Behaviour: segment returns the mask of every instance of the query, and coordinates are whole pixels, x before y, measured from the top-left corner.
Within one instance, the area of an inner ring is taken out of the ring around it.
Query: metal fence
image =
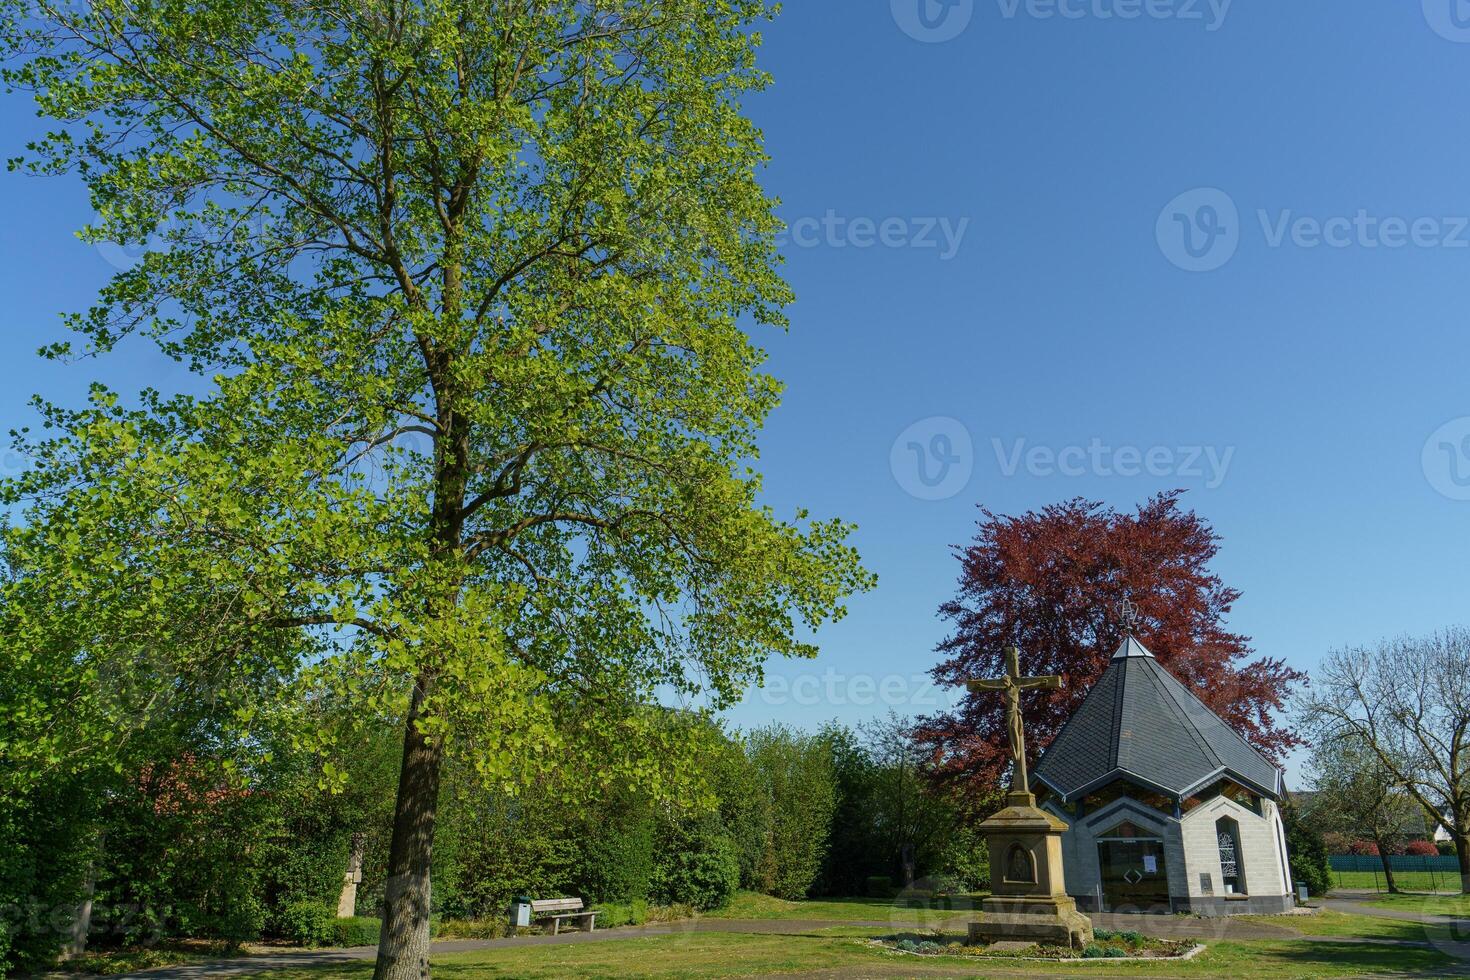
[[[1459,860],[1453,856],[1395,855],[1388,858],[1398,889],[1409,891],[1458,891],[1460,886]],[[1336,855],[1329,858],[1333,876],[1333,883],[1336,888],[1381,891],[1388,890],[1381,857],[1376,856],[1354,855]]]

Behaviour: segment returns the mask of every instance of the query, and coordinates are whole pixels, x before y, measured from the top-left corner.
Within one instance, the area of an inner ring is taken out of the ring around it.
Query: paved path
[[[1338,891],[1322,902],[1326,907],[1343,912],[1397,920],[1450,926],[1456,928],[1470,939],[1470,917],[1423,913],[1401,909],[1377,907],[1368,903],[1383,899],[1384,895],[1377,892],[1355,891]]]
[[[1206,942],[1228,940],[1284,940],[1371,945],[1432,945],[1466,962],[1466,968],[1456,974],[1470,976],[1470,942],[1457,941],[1470,935],[1470,921],[1372,907],[1363,903],[1373,896],[1350,895],[1325,901],[1327,907],[1346,912],[1455,928],[1428,932],[1424,943],[1350,937],[1310,937],[1288,924],[1249,922],[1228,918],[1205,919],[1183,916],[1144,914],[1091,914],[1096,928],[1124,931],[1133,930],[1161,939],[1192,939]],[[435,955],[502,948],[604,942],[633,938],[685,934],[726,932],[799,935],[840,927],[901,930],[915,927],[891,920],[753,920],[702,918],[662,924],[502,939],[435,941],[432,948]],[[253,955],[156,968],[129,975],[150,980],[208,980],[212,978],[236,977],[276,970],[350,964],[374,959],[375,946],[330,950],[260,951]],[[891,975],[883,965],[875,963],[873,976],[957,976],[950,967],[933,967],[918,961],[895,966]],[[1107,975],[1088,969],[1089,980],[1103,980]],[[1304,918],[1301,928],[1310,928],[1310,918]],[[950,920],[951,929],[965,917]]]
[[[1426,943],[1460,960],[1467,968],[1465,972],[1470,973],[1470,918],[1417,912],[1401,909],[1377,907],[1368,903],[1384,897],[1377,892],[1336,892],[1333,896],[1323,901],[1324,906],[1335,911],[1405,922],[1419,923],[1425,926]]]

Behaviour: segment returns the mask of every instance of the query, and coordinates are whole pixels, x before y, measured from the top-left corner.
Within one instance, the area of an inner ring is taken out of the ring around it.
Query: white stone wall
[[[1265,817],[1221,795],[1204,803],[1185,815],[1181,823],[1187,891],[1178,893],[1197,898],[1205,896],[1200,886],[1199,874],[1210,873],[1214,888],[1214,899],[1225,895],[1220,865],[1216,823],[1222,817],[1231,817],[1239,826],[1240,859],[1243,865],[1245,892],[1254,899],[1291,894],[1291,887],[1284,879],[1279,812],[1273,804],[1264,801]]]
[[[1278,806],[1263,800],[1264,817],[1222,796],[1198,806],[1180,821],[1134,800],[1120,799],[1097,811],[1074,818],[1052,800],[1043,807],[1070,825],[1062,840],[1067,893],[1075,898],[1095,903],[1099,896],[1100,875],[1097,838],[1125,820],[1162,839],[1170,895],[1180,901],[1224,898],[1224,885],[1220,868],[1216,821],[1228,815],[1238,824],[1246,892],[1252,899],[1270,899],[1293,894],[1289,870],[1285,865],[1284,835]],[[1210,873],[1214,890],[1213,896],[1206,896],[1200,886],[1199,874]]]
[[[1067,893],[1075,898],[1095,901],[1099,899],[1100,874],[1097,838],[1126,820],[1163,841],[1165,869],[1170,896],[1187,895],[1185,847],[1179,823],[1166,814],[1137,801],[1122,798],[1099,810],[1086,813],[1079,819],[1073,817],[1050,801],[1045,808],[1070,825],[1062,840]]]

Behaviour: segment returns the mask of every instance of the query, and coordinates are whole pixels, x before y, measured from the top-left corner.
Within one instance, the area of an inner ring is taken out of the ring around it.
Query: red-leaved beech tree
[[[1253,658],[1248,637],[1228,631],[1223,622],[1240,595],[1208,568],[1219,549],[1219,536],[1198,515],[1180,507],[1178,491],[1156,496],[1128,514],[1079,498],[1012,518],[985,510],[973,543],[955,548],[961,567],[957,595],[939,608],[954,630],[937,648],[944,658],[930,673],[940,684],[961,686],[967,679],[999,676],[1004,670],[1004,647],[1019,646],[1022,670],[1029,675],[1061,674],[1062,689],[1027,693],[1025,712],[1028,752],[1035,762],[1107,667],[1125,632],[1118,612],[1125,599],[1137,607],[1136,636],[1183,683],[1269,757],[1278,760],[1302,741],[1277,718],[1292,687],[1306,677],[1274,657]],[[993,791],[1008,763],[1003,699],[984,692],[968,694],[955,710],[919,719],[915,732],[930,754],[931,772],[939,782],[961,786],[978,800]]]

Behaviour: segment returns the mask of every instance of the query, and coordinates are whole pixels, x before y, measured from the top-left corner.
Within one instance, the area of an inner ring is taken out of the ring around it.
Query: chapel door
[[[1163,844],[1158,839],[1102,840],[1098,845],[1103,894],[1104,910],[1112,912],[1144,912],[1170,910],[1170,900]]]

